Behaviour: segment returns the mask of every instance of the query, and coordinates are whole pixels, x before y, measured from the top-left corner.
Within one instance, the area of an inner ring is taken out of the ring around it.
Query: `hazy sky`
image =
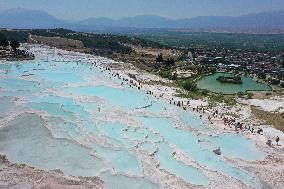
[[[171,18],[188,18],[196,16],[213,15],[228,15],[233,16],[256,12],[284,9],[284,0],[0,0],[0,11],[13,8],[26,8],[30,9],[43,10],[56,17],[61,19],[74,20],[78,20],[90,17],[103,17],[118,18],[146,14],[158,15]]]

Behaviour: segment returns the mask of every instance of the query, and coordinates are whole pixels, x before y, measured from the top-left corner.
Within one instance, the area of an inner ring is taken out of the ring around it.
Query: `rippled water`
[[[251,186],[258,186],[251,174],[227,162],[221,157],[215,155],[211,150],[221,147],[222,156],[252,161],[264,158],[264,154],[260,151],[248,140],[242,136],[231,134],[212,135],[212,130],[192,113],[184,111],[170,105],[165,101],[156,99],[126,85],[121,86],[121,81],[116,78],[110,78],[110,74],[86,63],[68,62],[54,62],[51,57],[48,62],[39,59],[24,63],[0,64],[0,117],[4,117],[20,109],[35,113],[24,113],[9,123],[7,127],[0,129],[0,153],[6,154],[11,161],[19,163],[24,163],[48,170],[60,169],[67,174],[78,176],[100,176],[104,181],[107,188],[158,188],[160,183],[148,174],[145,175],[141,153],[153,154],[149,159],[153,158],[161,165],[156,168],[156,164],[150,165],[155,169],[162,169],[192,184],[207,186],[210,182],[200,167],[204,167],[212,171],[218,171]],[[182,152],[195,163],[190,165],[172,155],[177,150]],[[14,104],[16,96],[21,103]],[[144,109],[136,110],[149,105],[153,105]],[[32,75],[27,77],[22,75],[27,73]]]

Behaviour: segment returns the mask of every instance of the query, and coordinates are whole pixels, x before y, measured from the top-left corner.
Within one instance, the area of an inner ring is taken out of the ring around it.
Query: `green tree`
[[[252,99],[253,95],[252,93],[247,93],[247,97],[248,99]]]
[[[280,80],[276,79],[272,79],[271,82],[272,85],[279,85],[280,84]]]
[[[165,61],[165,65],[169,67],[171,67],[175,65],[175,62],[173,58],[169,58]]]
[[[175,71],[174,75],[173,73],[170,79],[172,80],[176,80],[178,77],[177,73]]]
[[[156,62],[164,62],[163,55],[161,52],[156,59]]]
[[[265,78],[266,80],[266,74],[264,72],[260,72],[258,75],[259,78],[264,80]]]
[[[237,93],[238,97],[240,97],[240,98],[244,96],[244,92],[241,91]]]
[[[1,34],[0,35],[0,46],[7,47],[9,44],[5,36]]]
[[[10,43],[10,45],[14,52],[15,51],[16,51],[17,48],[19,48],[20,44],[18,41],[14,40],[13,39]]]
[[[172,75],[170,70],[160,70],[159,73],[160,76],[164,78],[170,78]]]
[[[183,84],[183,88],[189,91],[196,92],[197,90],[197,86],[194,82],[190,81],[187,81]]]

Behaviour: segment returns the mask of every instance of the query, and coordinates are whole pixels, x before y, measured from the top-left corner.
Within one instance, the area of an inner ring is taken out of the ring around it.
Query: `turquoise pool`
[[[121,81],[116,78],[110,78],[108,72],[102,72],[97,68],[89,64],[73,62],[52,62],[50,57],[49,62],[45,62],[40,59],[24,63],[0,64],[0,117],[20,111],[24,112],[5,127],[0,129],[0,153],[6,154],[12,162],[23,163],[48,170],[60,169],[66,174],[78,176],[100,176],[108,188],[157,188],[161,187],[163,180],[159,181],[151,177],[143,165],[147,162],[159,162],[159,166],[151,165],[157,174],[163,170],[186,182],[197,185],[208,186],[211,181],[200,167],[206,167],[206,171],[219,172],[226,175],[230,178],[238,180],[249,186],[258,187],[259,185],[252,174],[226,161],[212,152],[216,147],[220,147],[225,157],[251,161],[263,159],[266,155],[251,142],[240,135],[228,134],[221,134],[217,137],[207,133],[214,132],[192,113],[181,110],[162,100],[157,99],[126,85],[120,86]],[[195,163],[189,164],[171,155],[178,150]],[[138,111],[136,109],[153,103],[151,107]],[[16,105],[13,97],[18,97],[22,102]],[[22,77],[23,73],[31,73],[30,77]],[[176,127],[175,123],[179,123],[181,127]],[[188,127],[194,131],[189,132]]]

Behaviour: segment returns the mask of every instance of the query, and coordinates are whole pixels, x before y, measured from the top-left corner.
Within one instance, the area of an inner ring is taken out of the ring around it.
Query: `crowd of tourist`
[[[191,106],[190,101],[175,101],[172,97],[170,101],[169,99],[169,104],[174,105],[181,108],[186,111],[187,110],[191,107],[193,109],[191,110],[195,111],[200,114],[199,117],[201,120],[205,113],[209,114],[207,118],[208,122],[212,124],[213,124],[212,118],[221,118],[225,126],[229,126],[230,128],[234,127],[234,132],[235,130],[238,134],[240,132],[249,131],[253,134],[263,134],[263,129],[259,128],[256,132],[254,126],[245,125],[245,124],[241,122],[237,122],[235,118],[225,117],[221,114],[220,115],[218,110],[214,110],[210,112],[208,109],[202,106],[192,107]],[[109,75],[111,75],[110,78],[112,77],[117,78],[122,81],[121,86],[128,84],[130,88],[136,88],[141,91],[144,87],[142,83],[134,79],[130,78],[124,78],[121,74],[112,72],[111,66],[103,68],[95,63],[93,63],[94,66],[98,68],[102,72],[108,72]],[[163,97],[164,95],[163,93],[158,95],[156,95],[153,91],[146,89],[145,90],[146,94],[158,98],[158,99]],[[270,138],[266,143],[268,146],[272,147],[272,142]],[[278,145],[280,140],[281,139],[277,136],[275,140],[276,144]],[[152,102],[151,105],[146,106],[141,108],[146,108],[152,105]],[[99,107],[99,111],[100,113],[100,109]]]
[[[188,108],[192,108],[193,111],[195,111],[200,114],[199,116],[200,120],[206,112],[209,114],[207,118],[209,122],[209,123],[213,124],[212,119],[212,118],[216,118],[218,117],[222,119],[225,126],[234,127],[234,131],[238,132],[236,133],[247,131],[251,132],[253,134],[257,134],[262,135],[263,133],[263,129],[259,128],[256,131],[254,126],[246,125],[245,124],[241,122],[237,122],[235,118],[223,117],[221,113],[220,115],[218,110],[213,110],[213,112],[211,112],[206,108],[202,106],[192,107],[191,107],[190,102],[191,101],[175,101],[172,97],[170,101],[169,99],[169,103],[176,106],[181,108],[184,110],[188,110]],[[118,77],[118,79],[122,79],[124,81],[120,84],[122,85],[126,84],[124,82],[128,83],[130,87],[134,87],[138,89],[140,91],[143,87],[142,83],[132,79],[127,79],[123,77],[118,73],[115,74],[111,74],[113,75],[111,76]],[[165,95],[164,94],[156,95],[153,91],[149,90],[146,90],[146,94],[149,95],[153,96],[157,98],[161,98]],[[267,144],[268,146],[272,147],[272,143],[271,139],[268,139]],[[275,140],[276,144],[279,145],[280,138],[277,136]],[[105,71],[107,71],[111,72],[111,68],[105,68],[104,72]]]

